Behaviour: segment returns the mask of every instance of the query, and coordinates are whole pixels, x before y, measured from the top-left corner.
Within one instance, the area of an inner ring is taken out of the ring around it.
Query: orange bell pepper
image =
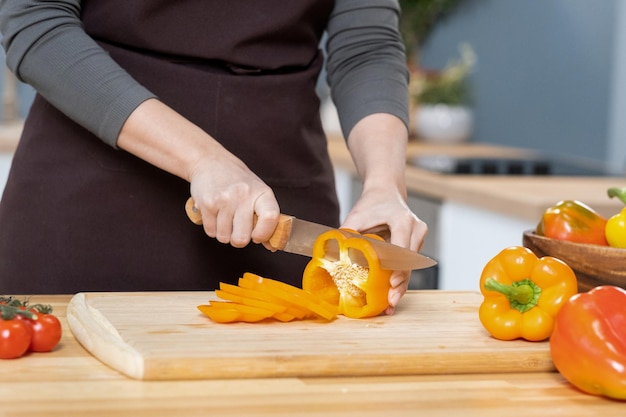
[[[626,400],[626,290],[615,286],[599,286],[585,293],[577,294],[564,304],[557,317],[555,328],[550,340],[550,350],[555,367],[568,381],[579,389],[590,394]]]
[[[556,315],[563,304],[578,291],[576,276],[572,269],[561,260],[547,256],[539,258],[526,247],[514,246],[503,250],[486,264],[480,277],[480,289],[485,298],[479,309],[479,318],[483,326],[495,339],[510,340],[521,338],[531,341],[541,341],[549,338],[552,332]]]
[[[331,230],[320,235],[315,242],[311,261],[307,264],[303,276],[303,289],[318,295],[327,302],[338,307],[338,313],[351,318],[362,318],[376,316],[383,312],[388,306],[388,294],[390,287],[390,276],[392,271],[381,268],[377,254],[371,244],[366,240],[354,235],[354,231]],[[358,257],[364,257],[369,267],[364,267],[353,262]],[[369,234],[365,236],[382,239],[378,236]]]
[[[536,234],[555,239],[564,240],[579,243],[584,243],[608,246],[605,234],[605,230],[607,219],[585,204],[575,200],[565,200],[559,202],[554,206],[549,208],[543,213],[542,218],[538,224],[536,230]]]

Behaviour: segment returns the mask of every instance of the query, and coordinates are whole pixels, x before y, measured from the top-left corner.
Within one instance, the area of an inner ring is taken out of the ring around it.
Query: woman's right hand
[[[208,236],[213,237],[222,243],[229,244],[235,247],[244,247],[251,241],[258,243],[263,243],[268,241],[276,227],[280,212],[278,204],[272,190],[240,160],[224,149],[220,154],[209,155],[204,159],[199,160],[191,175],[191,194],[194,199],[196,208],[201,212],[204,230]],[[257,217],[256,224],[254,220],[255,213]]]
[[[201,129],[158,100],[150,99],[138,106],[125,123],[119,135],[117,143],[119,147],[156,166],[190,182],[190,192],[197,209],[201,212],[204,230],[210,236],[225,244],[229,244],[235,247],[243,247],[252,241],[256,243],[263,243],[266,248],[273,249],[267,242],[276,228],[280,213],[279,205],[272,190],[239,159]],[[255,214],[257,218],[256,224],[254,220]]]

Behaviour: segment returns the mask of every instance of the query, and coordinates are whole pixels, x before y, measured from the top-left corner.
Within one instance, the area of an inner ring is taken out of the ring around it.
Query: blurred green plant
[[[412,59],[420,46],[425,42],[436,23],[448,15],[458,4],[462,0],[399,0],[401,11],[399,26],[407,52],[407,58]]]
[[[472,48],[469,44],[463,44],[460,48],[460,58],[456,60],[449,62],[443,70],[439,71],[428,71],[420,70],[416,71],[412,74],[410,86],[410,94],[414,103],[419,104],[444,104],[452,106],[463,106],[470,105],[472,101],[472,93],[469,80],[469,76],[476,62],[476,56]]]

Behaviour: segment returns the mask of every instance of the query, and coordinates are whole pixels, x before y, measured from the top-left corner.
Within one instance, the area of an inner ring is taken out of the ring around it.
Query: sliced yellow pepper
[[[251,273],[245,273],[241,281],[246,285],[246,281],[258,290],[262,290],[276,297],[285,303],[295,304],[305,309],[319,317],[328,320],[333,320],[337,314],[337,308],[316,295],[291,285],[271,279],[262,277]]]
[[[283,305],[286,307],[285,313],[292,315],[298,319],[306,318],[313,314],[308,310],[296,304],[291,300],[287,301],[282,299],[260,287],[255,280],[240,278],[237,287],[245,294],[249,297],[252,298],[263,300],[276,304]]]
[[[239,280],[239,286],[220,282],[220,289],[216,290],[215,294],[222,301],[211,301],[206,305],[196,306],[202,313],[216,322],[222,323],[245,322],[256,322],[271,318],[285,322],[299,319],[319,317],[331,321],[337,316],[337,307],[327,304],[324,300],[297,287],[251,273],[245,273]]]
[[[382,269],[377,255],[371,244],[365,239],[354,237],[354,231],[345,232],[340,230],[331,230],[324,233],[317,238],[313,251],[312,258],[306,267],[303,276],[303,289],[318,295],[329,303],[336,306],[339,313],[351,318],[360,318],[376,316],[383,312],[388,306],[388,294],[390,287],[390,276],[392,271]],[[353,262],[358,257],[367,261],[368,267],[364,267]],[[375,235],[365,235],[374,238],[383,239]]]
[[[273,312],[272,317],[284,322],[293,320],[296,316],[286,313],[287,306],[253,298],[244,295],[242,289],[234,285],[224,283],[220,283],[220,289],[215,291],[216,296],[223,300],[230,301],[234,303],[260,308]]]
[[[274,314],[271,311],[255,307],[229,302],[210,301],[210,304],[206,305],[200,305],[197,307],[202,313],[210,318],[214,321],[220,323],[243,322],[257,322],[269,318]]]

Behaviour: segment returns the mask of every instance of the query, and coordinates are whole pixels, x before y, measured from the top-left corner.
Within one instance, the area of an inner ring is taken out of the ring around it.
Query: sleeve
[[[137,82],[125,71],[84,31],[80,18],[81,0],[1,0],[0,5],[0,31],[2,35],[2,45],[6,52],[7,65],[20,80],[33,86],[37,92],[66,115],[93,133],[109,145],[115,147],[120,130],[132,111],[144,101],[155,96]]]
[[[400,8],[398,0],[337,0],[327,26],[327,61],[326,66],[328,82],[332,98],[337,108],[343,134],[347,138],[351,130],[358,121],[369,114],[378,113],[388,113],[397,116],[408,126],[408,72],[404,45],[398,28]]]

